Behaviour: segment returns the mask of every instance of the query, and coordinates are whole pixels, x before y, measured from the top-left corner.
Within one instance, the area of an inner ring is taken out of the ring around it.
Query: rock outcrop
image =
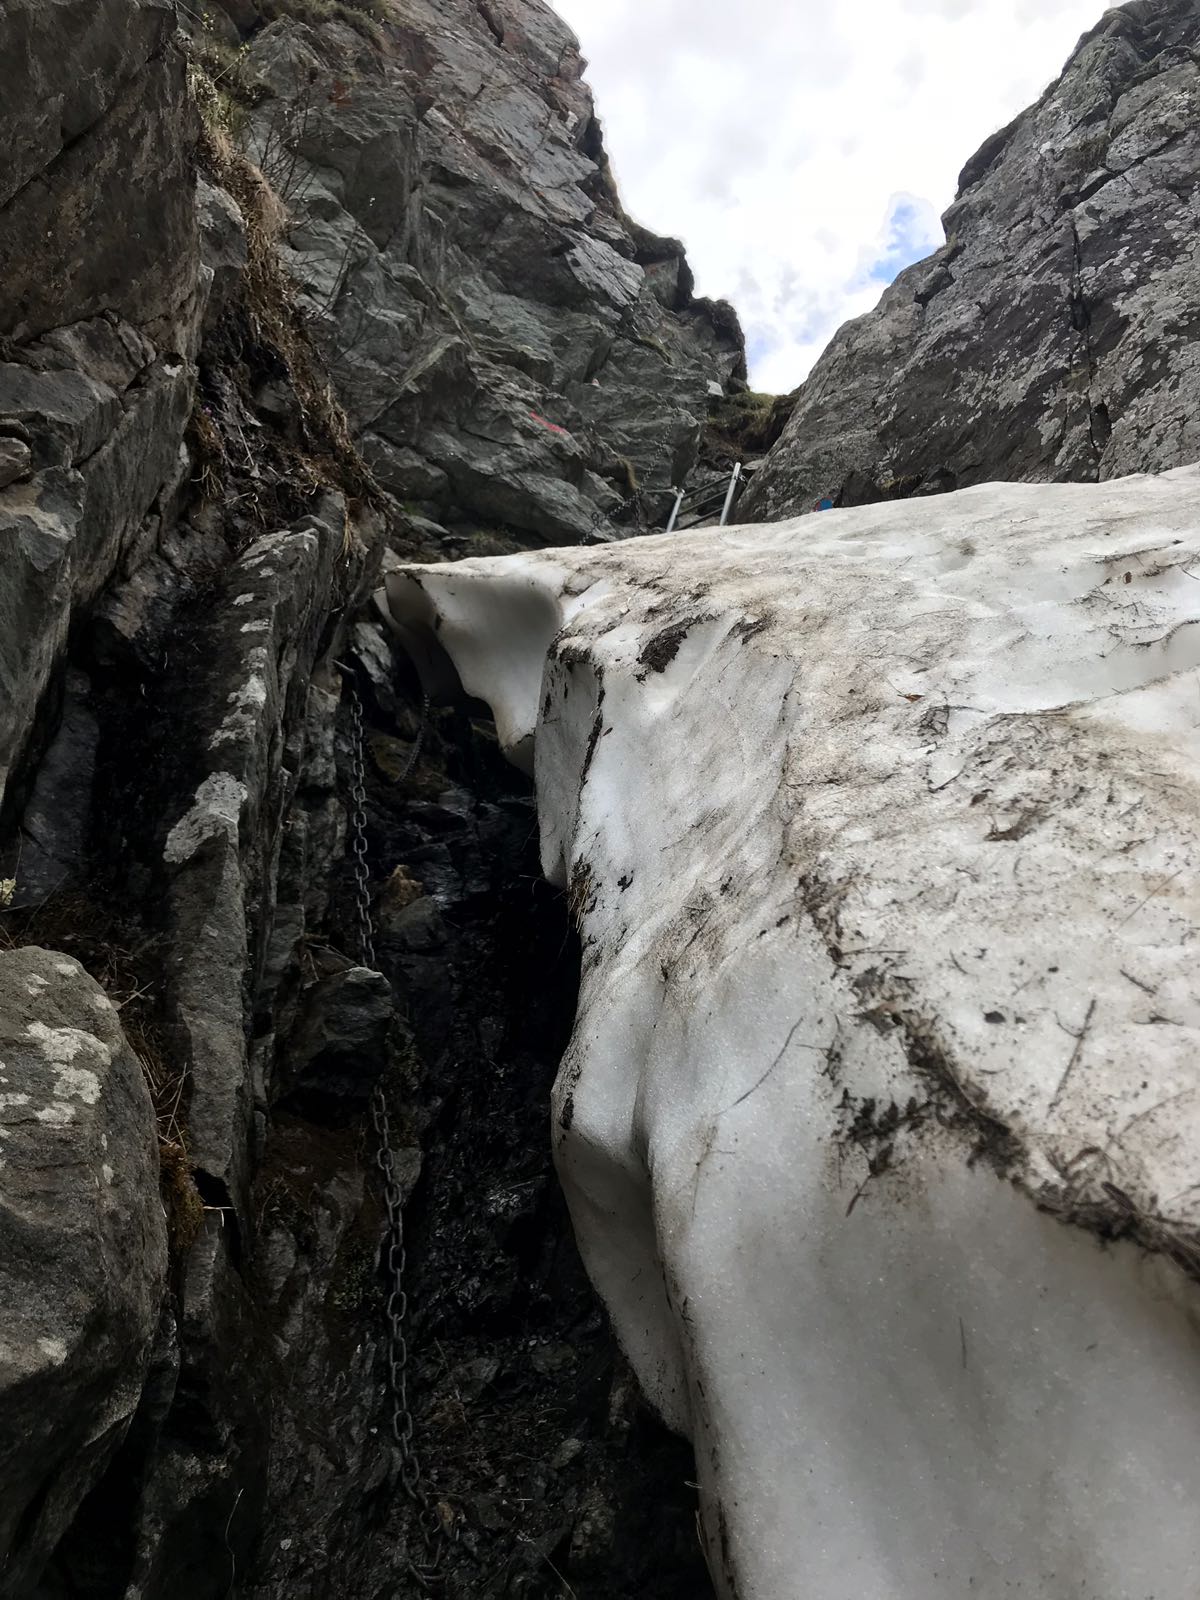
[[[143,557],[151,509],[187,469],[179,450],[192,399],[189,357],[194,356],[199,259],[190,165],[195,126],[185,92],[183,56],[171,45],[175,11],[162,0],[109,0],[104,4],[43,6],[21,0],[5,11],[0,126],[9,155],[0,196],[0,435],[6,446],[0,550],[0,796],[36,727],[37,713],[63,654],[72,619],[95,600],[113,573]]]
[[[450,656],[466,693],[488,700],[510,758],[535,770],[544,872],[568,893],[583,946],[579,1009],[552,1100],[555,1155],[584,1254],[648,1395],[695,1442],[709,1567],[727,1600],[1045,1596],[1187,1595],[1200,1551],[1190,1467],[1200,1438],[1200,992],[1191,955],[1200,927],[1192,863],[1200,846],[1196,672],[1200,664],[1200,468],[1098,486],[987,486],[917,504],[865,508],[792,522],[407,569],[388,578],[388,604],[408,635]]]
[[[539,0],[388,0],[375,26],[345,10],[314,27],[303,5],[254,32],[219,80],[247,101],[245,141],[288,210],[282,253],[319,337],[362,452],[383,488],[446,530],[441,541],[466,552],[498,537],[517,544],[613,537],[608,515],[640,485],[653,511],[696,461],[711,388],[745,377],[742,337],[731,308],[696,299],[681,244],[652,235],[625,217],[613,185],[575,39]]]
[[[1093,481],[1182,466],[1200,456],[1200,364],[1197,360],[1196,289],[1200,276],[1200,215],[1191,176],[1200,157],[1200,9],[1190,0],[1135,0],[1108,14],[1077,48],[1061,77],[1033,107],[988,141],[963,170],[958,197],[943,218],[948,242],[935,255],[902,273],[873,312],[841,328],[804,385],[787,430],[746,494],[739,514],[750,520],[769,520],[810,510],[821,496],[849,506],[995,481]]]
[[[545,1140],[543,1106],[574,1003],[575,951],[556,900],[533,885],[529,790],[458,717],[421,717],[413,686],[364,608],[384,560],[634,532],[695,454],[710,384],[739,383],[741,338],[729,309],[695,300],[680,248],[630,224],[616,199],[574,41],[541,4],[387,4],[17,1],[0,12],[0,124],[10,156],[0,197],[0,944],[0,1264],[0,1591],[16,1600],[208,1600],[406,1593],[427,1554],[393,1430],[372,1092],[385,1096],[402,1194],[411,1195],[409,1404],[435,1515],[455,1538],[441,1580],[453,1600],[550,1593],[562,1572],[580,1597],[702,1594],[689,1453],[645,1414],[574,1248]],[[361,966],[363,894],[347,857],[352,788],[379,970]],[[43,1105],[49,1061],[64,1093]],[[43,1061],[31,1027],[62,1048]]]
[[[29,948],[0,953],[0,1487],[0,1594],[26,1595],[84,1498],[110,1464],[138,1407],[163,1306],[167,1251],[166,1230],[159,1199],[154,1114],[143,1068],[122,1032],[115,1005],[78,963],[54,952]]]

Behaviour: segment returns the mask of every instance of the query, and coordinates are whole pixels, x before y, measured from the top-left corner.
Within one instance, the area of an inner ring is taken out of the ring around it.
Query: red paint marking
[[[531,411],[529,414],[531,418],[550,431],[557,434],[566,435],[568,430],[549,421],[535,411]]]

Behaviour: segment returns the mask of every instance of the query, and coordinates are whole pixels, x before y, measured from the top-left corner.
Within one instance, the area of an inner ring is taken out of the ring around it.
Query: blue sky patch
[[[892,197],[883,231],[883,249],[869,264],[866,271],[867,281],[888,285],[908,266],[922,259],[938,247],[942,240],[933,206],[927,201],[908,195]]]

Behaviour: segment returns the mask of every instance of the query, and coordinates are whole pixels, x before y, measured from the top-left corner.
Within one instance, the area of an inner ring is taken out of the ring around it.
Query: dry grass
[[[299,495],[333,487],[350,499],[376,503],[380,494],[353,442],[345,414],[334,393],[297,302],[295,290],[279,259],[278,244],[287,222],[286,208],[260,170],[239,147],[212,82],[194,68],[192,73],[196,102],[203,118],[199,155],[203,169],[237,204],[246,230],[247,264],[242,277],[241,306],[251,347],[272,352],[285,369],[299,408],[302,432],[299,447],[288,450],[276,476]],[[191,430],[198,452],[201,495],[210,500],[219,496],[231,475],[230,462],[238,456],[221,432],[220,419],[198,409]],[[274,508],[263,505],[261,521],[271,522]]]
[[[197,405],[188,423],[187,440],[195,466],[194,481],[197,485],[201,504],[208,504],[220,498],[228,466],[228,459],[220,432],[208,410],[202,405]]]
[[[797,394],[778,396],[747,391],[712,401],[710,405],[706,429],[705,448],[708,454],[719,460],[745,459],[763,454],[778,440],[794,408]]]

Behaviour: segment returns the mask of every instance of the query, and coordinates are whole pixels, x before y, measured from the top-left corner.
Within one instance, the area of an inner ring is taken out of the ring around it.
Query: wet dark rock
[[[280,1105],[304,1106],[315,1119],[345,1117],[347,1109],[360,1114],[383,1064],[385,1043],[394,1016],[394,1002],[387,980],[375,970],[352,966],[318,980],[304,991],[297,1022],[291,1031],[279,1067]]]
[[[100,733],[99,723],[90,703],[90,682],[84,673],[72,669],[67,674],[57,734],[40,764],[15,843],[9,848],[5,873],[18,883],[11,902],[17,906],[39,903],[63,887],[84,866],[93,794],[96,757]]]

